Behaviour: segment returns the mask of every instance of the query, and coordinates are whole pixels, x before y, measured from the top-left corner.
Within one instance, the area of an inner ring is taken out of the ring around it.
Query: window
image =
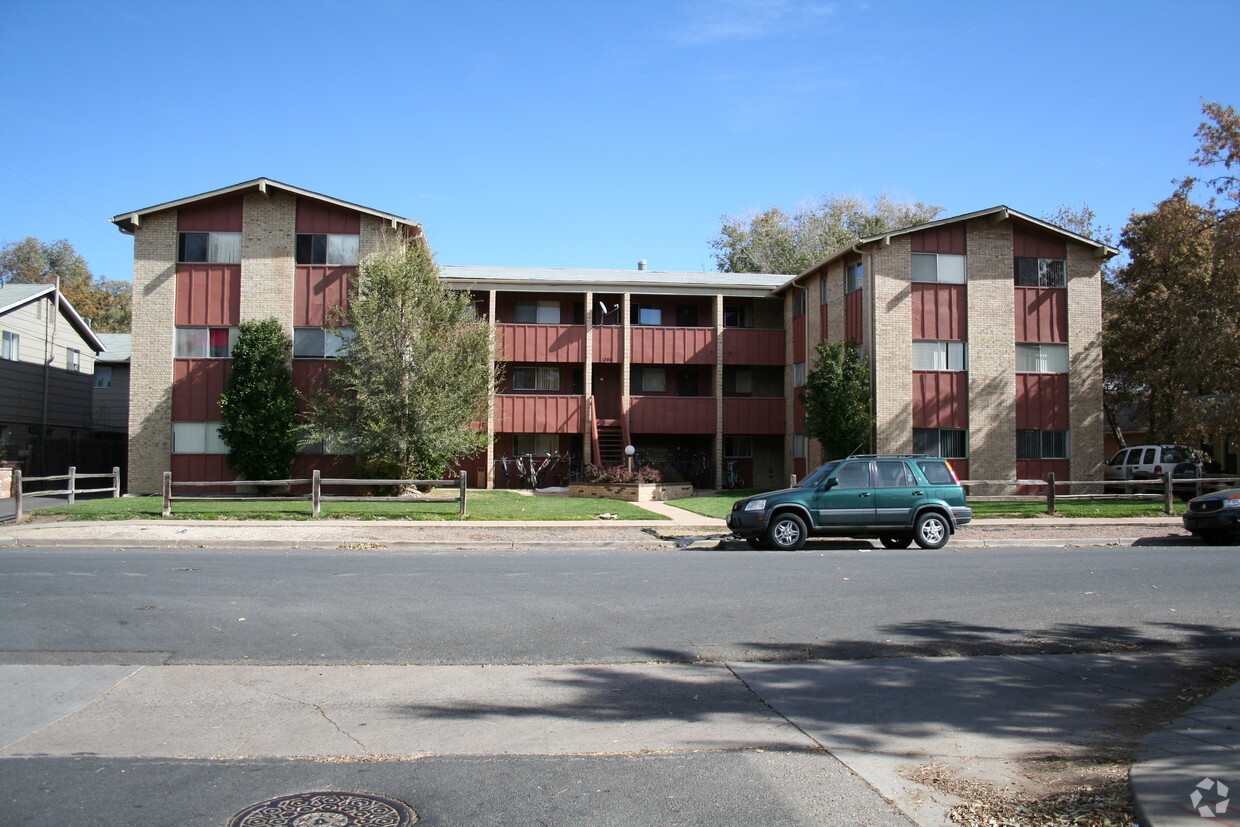
[[[829,280],[824,276],[820,281],[820,303],[823,305],[829,305]]]
[[[16,333],[8,331],[3,331],[2,336],[2,349],[0,349],[0,357],[6,360],[20,361],[20,335]]]
[[[851,293],[862,288],[864,274],[863,264],[859,262],[849,264],[845,265],[845,293]]]
[[[174,354],[176,358],[230,358],[232,348],[237,338],[237,328],[227,327],[210,328],[206,327],[177,327],[176,332],[175,349]]]
[[[352,453],[342,439],[335,435],[331,435],[324,439],[299,443],[296,449],[296,453],[300,454],[323,455],[346,455]]]
[[[807,436],[803,434],[793,434],[793,458],[806,458],[807,454]]]
[[[560,384],[559,368],[523,367],[513,368],[513,385],[515,390],[522,391],[559,390]]]
[[[340,329],[335,332],[322,328],[300,327],[294,329],[293,346],[293,356],[297,358],[334,358],[342,353],[355,335],[351,329]]]
[[[514,312],[514,323],[521,324],[559,324],[561,317],[560,301],[516,301]]]
[[[80,372],[80,360],[81,354],[79,350],[72,348],[66,348],[66,370],[75,373]]]
[[[662,312],[660,308],[654,307],[640,307],[638,315],[638,324],[657,326],[662,324]]]
[[[796,362],[793,366],[793,387],[800,387],[804,386],[806,381],[806,362]]]
[[[1067,459],[1069,450],[1069,432],[1065,430],[1017,430],[1017,459]]]
[[[723,379],[725,393],[752,394],[752,371],[747,368],[725,368]]]
[[[219,436],[220,422],[173,422],[173,439],[172,452],[178,454],[228,454],[228,447]]]
[[[967,343],[952,341],[914,341],[912,345],[913,371],[967,371]]]
[[[1068,373],[1068,352],[1067,345],[1061,344],[1016,344],[1016,372],[1021,373]]]
[[[1014,261],[1015,281],[1016,286],[1051,287],[1066,287],[1066,266],[1064,260],[1017,257]]]
[[[844,489],[868,488],[872,487],[870,468],[871,462],[846,462],[838,470],[836,476],[838,480],[837,488]]]
[[[358,261],[359,245],[360,236],[352,234],[296,234],[296,264],[311,264],[343,266],[356,266]]]
[[[728,458],[751,458],[753,455],[752,442],[752,437],[748,436],[724,436],[724,456]]]
[[[179,234],[178,253],[178,261],[188,263],[241,263],[241,232],[183,232]]]
[[[93,387],[99,389],[106,389],[111,387],[112,379],[112,367],[109,365],[102,365],[96,364],[94,374],[94,380]]]
[[[966,284],[966,261],[965,256],[961,255],[926,253],[913,253],[912,258],[912,281],[918,282]]]
[[[877,486],[887,488],[907,488],[917,486],[917,481],[913,474],[904,461],[896,460],[880,460],[875,462],[875,469],[877,473]]]
[[[955,485],[959,482],[954,471],[948,462],[923,460],[917,463],[929,483],[933,485]]]
[[[913,428],[913,449],[914,453],[947,458],[960,459],[967,458],[967,432],[962,429],[935,429]]]
[[[641,392],[650,393],[662,393],[666,391],[666,371],[661,368],[641,368],[639,371],[639,385]]]
[[[550,454],[559,452],[559,436],[555,434],[513,434],[514,454]]]
[[[725,305],[724,310],[724,327],[749,328],[753,326],[751,313],[751,309],[746,306],[731,306]]]
[[[799,317],[804,316],[806,312],[806,307],[807,301],[806,299],[807,291],[797,288],[793,292],[793,317]]]

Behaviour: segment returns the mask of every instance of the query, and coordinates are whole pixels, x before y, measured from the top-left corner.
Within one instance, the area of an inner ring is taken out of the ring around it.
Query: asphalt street
[[[1160,546],[892,551],[842,541],[791,554],[698,549],[459,551],[70,548],[0,548],[0,676],[6,712],[0,719],[0,800],[7,825],[218,825],[249,804],[298,791],[341,789],[377,793],[410,803],[424,824],[942,824],[953,797],[908,780],[918,767],[944,767],[1006,790],[1032,789],[1046,756],[1088,756],[1105,745],[1131,710],[1172,696],[1212,664],[1240,661],[1240,620],[1233,547]],[[1170,778],[1169,801],[1186,798],[1197,778]]]

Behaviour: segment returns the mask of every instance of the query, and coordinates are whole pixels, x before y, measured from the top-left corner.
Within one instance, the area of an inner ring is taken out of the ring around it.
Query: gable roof
[[[858,247],[876,242],[889,243],[891,238],[983,217],[989,217],[992,222],[1011,220],[1030,225],[1035,229],[1059,235],[1073,241],[1093,247],[1098,258],[1108,260],[1120,253],[1118,249],[1032,216],[1020,212],[1003,205],[993,207],[965,214],[923,223],[860,239],[854,244],[838,251],[782,284],[775,292],[781,292],[807,276],[851,253],[859,252]]]
[[[55,301],[57,290],[54,285],[42,284],[9,284],[0,285],[0,316],[39,300]],[[62,315],[71,323],[85,342],[97,353],[107,350],[104,345],[86,322],[77,312],[67,298],[61,292],[59,304]]]
[[[503,290],[537,292],[556,286],[580,290],[586,287],[593,287],[595,292],[618,292],[638,289],[649,292],[673,291],[684,295],[726,293],[739,296],[767,296],[788,277],[777,274],[560,268],[540,267],[497,267],[462,265],[440,265],[441,278],[448,282],[465,283],[480,287],[494,285]]]
[[[132,333],[101,333],[96,335],[106,348],[106,352],[98,357],[98,361],[104,363],[127,363],[131,360],[132,348]]]
[[[122,233],[133,234],[140,225],[144,216],[173,209],[218,197],[253,192],[267,193],[272,189],[346,208],[379,218],[388,223],[395,229],[400,226],[413,228],[419,236],[423,234],[422,225],[409,219],[356,204],[290,185],[264,177],[207,192],[144,208],[119,214],[110,219]]]

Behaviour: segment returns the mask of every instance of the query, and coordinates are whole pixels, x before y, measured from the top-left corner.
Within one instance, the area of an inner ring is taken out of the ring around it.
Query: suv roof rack
[[[882,458],[933,458],[927,454],[905,453],[898,454],[853,454],[845,459],[865,458],[869,459]]]

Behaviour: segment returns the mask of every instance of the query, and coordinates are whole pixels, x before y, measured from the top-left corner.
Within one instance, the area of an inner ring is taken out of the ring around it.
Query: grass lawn
[[[1146,517],[1165,516],[1161,501],[1143,500],[1114,500],[1096,501],[1059,499],[1056,504],[1056,512],[1063,517]],[[673,500],[668,504],[705,516],[724,519],[731,510],[733,503],[738,499],[762,492],[756,490],[720,492],[714,495]],[[967,502],[974,511],[975,519],[996,518],[1035,518],[1045,513],[1045,502],[1037,501],[984,502],[971,500]],[[1175,505],[1175,512],[1178,516],[1184,513],[1184,504],[1177,501]]]
[[[471,491],[467,498],[468,513],[464,519],[458,515],[458,503],[376,503],[322,502],[322,518],[351,519],[448,521],[469,520],[497,521],[506,520],[594,520],[600,513],[616,514],[618,519],[662,520],[667,518],[629,503],[619,501],[585,498],[529,496],[507,491]],[[245,502],[179,501],[172,504],[172,519],[255,519],[310,520],[310,502]],[[156,519],[160,517],[162,502],[161,497],[123,497],[83,501],[76,504],[42,509],[29,513],[41,516],[63,516],[78,520]]]

